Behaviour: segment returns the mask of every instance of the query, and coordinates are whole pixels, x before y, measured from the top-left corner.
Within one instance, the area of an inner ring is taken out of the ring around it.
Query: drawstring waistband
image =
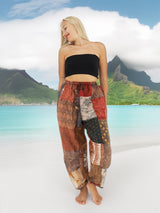
[[[84,85],[88,84],[92,85],[96,85],[97,84],[96,80],[95,82],[85,82],[75,81],[71,81],[65,80],[65,84],[76,85],[78,84],[81,85],[79,84]]]

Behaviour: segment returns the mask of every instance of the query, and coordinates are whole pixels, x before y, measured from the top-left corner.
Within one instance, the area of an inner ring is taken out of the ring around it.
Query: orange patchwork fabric
[[[77,82],[65,81],[60,90],[58,94],[57,107],[57,117],[62,144],[64,155],[64,161],[71,181],[76,189],[80,189],[89,181],[102,188],[104,187],[105,178],[107,169],[111,163],[111,153],[110,138],[107,121],[107,109],[106,102],[103,89],[95,82]],[[90,172],[88,169],[87,142],[84,130],[86,129],[89,140],[90,164]]]

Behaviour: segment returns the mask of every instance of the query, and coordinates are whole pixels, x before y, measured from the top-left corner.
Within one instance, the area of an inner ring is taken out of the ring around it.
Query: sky
[[[151,78],[153,82],[160,82],[160,15],[159,11],[160,5],[160,1],[156,0],[136,0],[132,1],[122,0],[51,0],[0,0],[0,67],[9,68],[25,69],[27,73],[31,75],[36,80],[45,84],[54,89],[58,89],[58,51],[60,47],[60,23],[63,18],[72,15],[78,17],[84,25],[88,36],[91,41],[99,41],[105,44],[107,52],[107,60],[110,61],[117,55],[123,60],[128,67],[135,68],[140,71],[144,70]]]

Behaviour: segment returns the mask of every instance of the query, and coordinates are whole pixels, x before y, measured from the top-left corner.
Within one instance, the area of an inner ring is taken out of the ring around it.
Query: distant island
[[[143,71],[139,71],[132,69],[127,68],[127,67],[118,56],[115,56],[112,61],[108,62],[108,84],[107,105],[139,105],[143,104],[152,105],[160,105],[160,83],[156,83],[152,82],[149,76]],[[30,76],[29,76],[25,70],[11,69],[0,68],[0,105],[15,105],[52,104],[56,104],[57,100],[57,90],[52,89],[47,86],[40,83],[35,80]],[[97,80],[98,85],[100,80]]]

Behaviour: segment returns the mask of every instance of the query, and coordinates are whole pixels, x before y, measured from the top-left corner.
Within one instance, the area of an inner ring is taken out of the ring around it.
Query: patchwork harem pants
[[[107,112],[106,101],[103,89],[95,82],[89,82],[65,81],[60,90],[58,94],[57,107],[57,116],[60,134],[62,142],[63,151],[64,155],[64,161],[70,178],[73,184],[76,189],[80,189],[85,186],[88,180],[93,183],[98,187],[103,188],[107,169],[111,163],[111,154],[110,139],[107,122]],[[90,166],[90,171],[88,167],[87,150],[87,142],[84,131],[86,129],[89,140]]]

